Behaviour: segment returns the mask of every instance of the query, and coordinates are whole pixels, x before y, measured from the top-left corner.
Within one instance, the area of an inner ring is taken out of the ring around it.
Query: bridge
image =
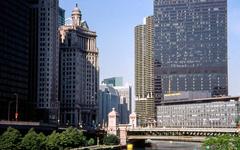
[[[113,111],[109,113],[108,120],[108,127],[104,130],[106,130],[108,134],[114,134],[119,136],[121,145],[126,145],[127,142],[132,142],[132,141],[144,143],[146,143],[142,141],[158,140],[179,141],[198,142],[202,142],[204,141],[206,137],[225,135],[235,136],[239,136],[240,134],[240,128],[233,127],[231,128],[186,128],[182,127],[176,128],[156,127],[156,125],[154,122],[147,127],[139,127],[137,124],[137,117],[136,113],[132,113],[129,117],[129,124],[117,124],[117,114],[115,110],[113,108]]]
[[[206,137],[213,136],[225,135],[228,134],[232,136],[236,136],[240,135],[240,129],[236,128],[128,128],[126,131],[127,140],[130,141],[135,140],[133,141],[140,140],[161,140],[180,141],[181,141],[202,142]]]

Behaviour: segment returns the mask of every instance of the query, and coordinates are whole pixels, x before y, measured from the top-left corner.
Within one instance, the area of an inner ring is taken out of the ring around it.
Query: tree
[[[116,135],[110,134],[106,135],[103,139],[103,144],[108,145],[118,145],[119,143],[119,139]]]
[[[56,133],[56,131],[53,131],[52,134],[47,137],[46,144],[46,148],[49,150],[58,150],[59,149],[60,135],[59,133]]]
[[[27,134],[26,134],[22,140],[21,145],[22,148],[26,150],[44,150],[45,148],[45,144],[46,138],[44,134],[43,133],[37,134],[34,130],[33,128],[29,130]]]
[[[70,127],[65,130],[65,131],[60,134],[60,138],[59,138],[60,140],[59,145],[64,148],[71,147],[77,147],[81,146],[86,145],[86,138],[83,134],[83,132],[75,128]]]
[[[88,141],[88,146],[91,146],[95,144],[95,142],[93,138],[90,138]]]
[[[15,150],[20,149],[21,137],[22,137],[21,133],[17,130],[13,128],[9,127],[7,130],[7,131],[4,132],[0,138],[0,149],[3,150]]]
[[[236,146],[235,144],[236,144],[235,138],[228,135],[222,135],[220,136],[207,138],[204,142],[203,146],[206,147],[204,146],[211,148],[209,149],[214,149],[229,150],[234,150]]]

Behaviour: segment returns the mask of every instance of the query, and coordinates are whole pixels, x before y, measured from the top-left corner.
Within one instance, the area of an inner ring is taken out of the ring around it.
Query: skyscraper
[[[60,7],[59,8],[59,21],[58,19],[59,23],[59,26],[61,26],[65,24],[65,10]]]
[[[60,82],[61,92],[61,123],[66,124],[68,123],[75,126],[82,124],[89,126],[96,121],[98,92],[99,86],[99,77],[98,54],[98,49],[96,43],[96,32],[90,30],[88,26],[86,21],[82,21],[82,15],[80,10],[77,5],[72,12],[72,25],[67,25],[61,26],[59,30],[60,32],[60,74],[61,78]]]
[[[145,20],[144,24],[136,26],[135,29],[135,83],[136,105],[136,112],[141,121],[140,121],[142,124],[147,123],[148,119],[154,119],[154,109],[153,88],[153,16],[150,16],[145,18]]]
[[[113,78],[108,78],[103,80],[102,83],[109,85],[111,84],[113,86],[123,86],[123,78],[121,77],[111,77]]]
[[[29,105],[28,101],[28,87],[29,79],[28,73],[29,55],[28,57],[29,51],[29,9],[27,1],[18,1],[10,0],[8,1],[0,1],[0,6],[2,7],[0,10],[0,25],[1,23],[0,32],[0,120],[14,119],[15,105],[16,98],[18,97],[19,103],[19,107],[18,118],[21,120],[27,120],[27,111],[28,107],[25,106]]]
[[[125,103],[127,104],[127,108],[128,112],[127,117],[132,111],[132,87],[128,85],[124,85],[123,82],[123,78],[121,77],[110,77],[112,78],[107,78],[102,81],[102,83],[108,85],[112,86],[118,91],[120,98],[120,102],[121,104]],[[128,120],[128,116],[126,119]]]
[[[163,99],[163,95],[169,93],[180,91],[208,91],[212,93],[212,96],[227,95],[228,93],[227,57],[227,0],[154,0],[154,81],[154,85],[156,105],[159,105]]]
[[[50,123],[57,123],[57,120],[59,120],[58,110],[59,110],[58,88],[59,60],[59,48],[58,31],[59,7],[58,0],[39,0],[38,3],[38,43],[37,48],[38,46],[37,71],[37,108],[42,111],[42,116],[46,115],[44,120]]]
[[[121,107],[119,107],[120,105],[120,96],[118,92],[113,86],[109,85],[102,84],[104,85],[100,85],[99,90],[99,98],[98,103],[99,107],[98,114],[98,120],[100,124],[105,125],[108,121],[108,115],[111,111],[114,107],[119,114]],[[120,118],[124,117],[120,115]]]

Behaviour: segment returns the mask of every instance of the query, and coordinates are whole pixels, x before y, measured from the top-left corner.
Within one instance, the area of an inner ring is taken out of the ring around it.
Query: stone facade
[[[119,119],[119,115],[115,110],[115,108],[112,108],[112,110],[108,115],[108,127],[107,132],[108,134],[112,134],[117,135],[118,131]]]
[[[75,126],[79,125],[83,125],[85,127],[92,127],[96,122],[97,104],[98,94],[97,96],[98,88],[99,77],[98,54],[98,50],[96,44],[96,32],[91,31],[88,26],[86,22],[81,20],[82,15],[80,9],[76,6],[72,12],[72,24],[70,25],[61,26],[59,30],[60,34],[60,61],[61,91],[61,124],[70,124]]]

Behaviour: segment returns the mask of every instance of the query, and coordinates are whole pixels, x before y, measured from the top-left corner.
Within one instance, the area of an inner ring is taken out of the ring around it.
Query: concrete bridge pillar
[[[119,132],[120,144],[122,145],[126,145],[127,143],[127,131],[128,125],[126,124],[120,124],[119,127]]]

